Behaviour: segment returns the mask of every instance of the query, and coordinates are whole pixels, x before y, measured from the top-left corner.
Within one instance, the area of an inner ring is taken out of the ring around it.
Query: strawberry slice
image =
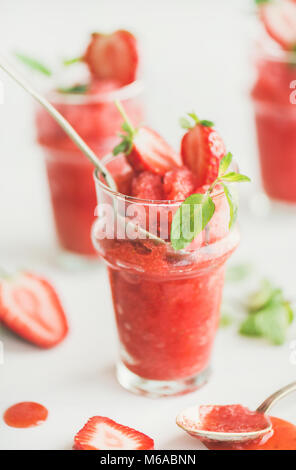
[[[99,416],[95,416],[90,418],[83,428],[77,433],[74,439],[74,449],[77,450],[154,450],[154,442],[151,438],[144,434],[126,426],[121,425],[108,418]]]
[[[184,136],[181,143],[181,154],[184,165],[192,171],[196,178],[196,185],[201,186],[212,183],[217,178],[219,169],[219,164],[221,160],[226,153],[226,149],[223,141],[217,132],[213,128],[213,123],[209,121],[200,121],[194,113],[190,113],[189,116],[194,120],[194,125],[192,125],[188,118],[182,119],[181,123],[188,131]]]
[[[262,21],[268,34],[285,49],[291,51],[295,49],[296,43],[296,3],[290,0],[283,0],[279,1],[263,3],[260,7],[259,12]]]
[[[50,348],[61,342],[66,335],[68,330],[67,322],[63,308],[57,295],[53,288],[46,280],[27,272],[23,272],[11,277],[5,277],[0,280],[0,319],[4,324],[18,335],[42,348]]]
[[[133,169],[139,172],[147,170],[157,174],[163,175],[170,170],[181,165],[181,161],[180,157],[164,139],[155,131],[147,127],[134,128],[120,103],[116,102],[117,107],[124,120],[122,127],[124,133],[120,134],[123,140],[113,149],[113,154],[116,155],[120,153],[124,153]]]
[[[121,85],[126,85],[134,81],[136,78],[139,59],[138,55],[137,42],[134,36],[126,30],[118,30],[111,34],[93,33],[91,41],[83,58],[84,62],[86,62],[93,76],[97,79],[105,79],[118,80]]]

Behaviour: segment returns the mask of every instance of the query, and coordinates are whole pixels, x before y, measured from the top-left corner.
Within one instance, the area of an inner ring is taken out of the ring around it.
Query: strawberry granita
[[[264,188],[268,196],[272,199],[289,203],[296,203],[296,101],[295,97],[296,81],[296,4],[288,0],[282,0],[273,2],[263,3],[259,8],[260,18],[265,29],[265,33],[260,42],[256,44],[255,62],[256,68],[256,79],[252,91],[252,96],[254,107],[262,180]]]
[[[118,169],[126,166],[125,174],[129,175],[130,189],[127,196],[113,191],[104,185],[99,176],[95,177],[97,189],[99,206],[107,205],[118,208],[116,220],[109,214],[103,223],[99,218],[93,232],[94,245],[107,264],[120,345],[120,361],[117,372],[118,379],[122,386],[132,391],[153,396],[163,396],[189,392],[201,386],[208,378],[212,347],[218,326],[226,262],[239,243],[239,235],[236,227],[229,229],[229,207],[224,193],[218,185],[213,195],[215,213],[206,228],[182,251],[175,251],[169,242],[171,221],[182,201],[167,200],[167,194],[174,195],[180,194],[183,199],[199,188],[194,188],[195,176],[189,169],[182,167],[177,158],[175,164],[171,153],[166,163],[161,160],[162,171],[159,164],[155,173],[150,157],[141,152],[139,156],[134,155],[126,161],[123,154],[103,161],[116,180],[119,174]],[[128,214],[131,207],[137,212],[139,225],[149,227],[149,218],[156,218],[158,222],[155,234],[160,235],[163,223],[168,230],[163,242],[137,237],[106,236],[105,228],[117,223],[122,228],[124,214]],[[138,171],[129,164],[134,158],[143,159],[145,169],[149,163],[150,170]],[[155,147],[146,142],[146,152]],[[208,158],[207,152],[201,152],[202,158]],[[183,182],[183,194],[179,182]],[[172,169],[166,168],[169,161]],[[117,163],[125,160],[124,164]],[[211,173],[215,171],[212,166]]]
[[[119,140],[118,134],[123,120],[115,108],[114,100],[121,100],[136,125],[143,121],[144,115],[142,96],[143,86],[137,79],[138,56],[136,39],[127,31],[117,31],[109,35],[93,34],[86,52],[80,61],[85,63],[88,78],[86,83],[73,85],[67,89],[59,88],[49,94],[48,98],[55,107],[68,121],[99,158],[111,151]],[[91,226],[94,220],[94,213],[96,205],[96,197],[93,182],[93,167],[62,129],[44,109],[38,109],[36,116],[37,139],[44,151],[46,159],[46,166],[57,233],[61,247],[68,252],[79,255],[90,256],[95,255],[90,236]]]

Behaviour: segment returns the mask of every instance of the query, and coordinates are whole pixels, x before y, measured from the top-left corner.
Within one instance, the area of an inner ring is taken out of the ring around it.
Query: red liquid
[[[296,105],[289,102],[292,91],[290,86],[291,82],[296,79],[296,68],[284,60],[260,58],[257,65],[258,77],[252,93],[255,105],[255,114],[262,180],[265,190],[269,197],[274,199],[292,203],[296,203]]]
[[[109,276],[117,325],[121,346],[121,360],[129,370],[145,379],[165,381],[182,379],[194,376],[205,370],[209,364],[212,347],[219,321],[219,316],[224,278],[225,263],[238,243],[237,231],[234,238],[227,236],[229,211],[224,197],[216,201],[216,211],[209,229],[209,246],[200,249],[192,247],[192,251],[182,255],[177,252],[169,251],[165,245],[155,245],[152,241],[109,240],[105,239],[98,241],[99,252],[108,264]],[[199,247],[200,236],[195,242]]]
[[[199,411],[201,423],[200,428],[204,430],[216,432],[250,432],[264,429],[270,425],[268,419],[262,414],[249,410],[241,405],[237,405],[215,406],[207,405],[199,407]]]
[[[46,420],[48,415],[48,411],[43,405],[33,402],[22,402],[17,404],[16,404],[7,409],[3,416],[5,423],[9,426],[17,428],[26,428],[36,426],[40,424]]]
[[[261,439],[255,441],[251,441],[243,444],[231,444],[211,443],[208,442],[204,444],[210,449],[213,450],[296,450],[296,426],[293,424],[278,418],[270,417],[272,424],[273,428],[273,432],[268,436],[266,436]]]
[[[43,147],[46,158],[46,165],[56,228],[60,244],[64,249],[78,254],[91,256],[96,254],[90,239],[91,227],[94,221],[94,213],[96,205],[96,197],[93,176],[94,169],[91,164],[53,119],[42,109],[38,111],[36,120],[38,141]],[[112,150],[118,141],[117,133],[119,132],[122,120],[117,109],[112,101],[103,101],[102,94],[114,90],[116,83],[103,83],[96,85],[90,93],[81,97],[82,102],[79,104],[67,101],[64,95],[58,95],[59,102],[52,102],[55,106],[70,123],[96,154],[100,159]],[[122,101],[124,106],[132,122],[137,126],[143,119],[143,108],[139,97],[133,97]]]

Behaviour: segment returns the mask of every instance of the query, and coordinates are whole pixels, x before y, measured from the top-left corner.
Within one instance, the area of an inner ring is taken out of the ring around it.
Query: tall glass
[[[145,239],[143,231],[133,231],[134,225],[130,225],[131,214],[135,214],[141,229],[149,227],[149,231],[156,235],[164,234],[162,240],[168,240],[167,235],[173,215],[180,206],[180,202],[159,201],[155,202],[133,198],[111,191],[96,174],[95,178],[98,200],[99,216],[93,230],[93,240],[95,248],[107,264],[120,347],[119,360],[117,366],[117,379],[124,388],[137,393],[153,396],[163,396],[187,393],[199,388],[208,378],[212,348],[219,321],[221,300],[224,281],[225,263],[236,247],[239,241],[238,227],[229,230],[229,208],[223,192],[214,195],[216,211],[207,228],[183,251],[175,251],[168,242]],[[104,162],[115,178],[125,166],[123,156],[108,159]],[[125,226],[125,233],[121,232]]]
[[[94,213],[96,205],[96,196],[93,181],[93,167],[83,154],[77,148],[55,121],[42,109],[38,107],[36,116],[37,138],[44,152],[56,230],[60,246],[67,253],[77,258],[82,257],[92,257],[96,254],[92,244],[90,234],[92,225],[94,221]],[[136,82],[119,89],[82,95],[68,94],[55,92],[50,94],[49,99],[100,158],[112,149],[118,142],[117,134],[120,130],[122,119],[114,104],[114,100],[121,100],[132,121],[136,125],[143,121],[144,113],[142,98],[143,87],[140,82]]]
[[[272,200],[295,204],[296,200],[296,54],[286,52],[278,48],[267,48],[265,43],[256,44],[256,51],[254,56],[256,71],[256,80],[252,92],[252,98],[254,107],[261,171],[263,186],[266,193]]]

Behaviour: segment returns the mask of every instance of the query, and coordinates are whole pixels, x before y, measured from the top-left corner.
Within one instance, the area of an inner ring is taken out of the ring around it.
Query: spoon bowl
[[[256,410],[256,414],[261,414],[266,420],[266,426],[262,427],[262,429],[257,429],[253,431],[230,432],[224,431],[214,431],[203,428],[203,424],[200,413],[201,407],[197,405],[186,409],[179,413],[176,419],[176,424],[190,435],[198,438],[202,441],[212,441],[226,443],[232,443],[245,442],[261,438],[272,431],[272,425],[269,417],[264,415],[270,410],[273,405],[290,393],[296,391],[296,382],[293,382],[282,388],[274,393],[261,403]]]
[[[269,419],[266,417],[266,427],[260,430],[244,432],[226,432],[206,430],[202,428],[202,422],[200,418],[200,408],[198,405],[191,407],[184,410],[177,416],[176,423],[179,427],[191,435],[198,438],[202,441],[207,440],[223,442],[244,442],[262,437],[272,430],[272,425]]]

